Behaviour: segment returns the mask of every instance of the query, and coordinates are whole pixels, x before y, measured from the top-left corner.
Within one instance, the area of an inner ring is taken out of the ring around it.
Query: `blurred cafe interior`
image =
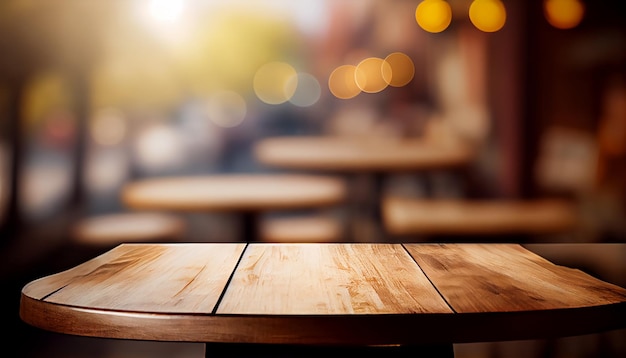
[[[3,321],[15,335],[48,342],[32,356],[60,356],[125,357],[111,348],[95,348],[94,341],[46,334],[26,326],[17,318],[20,289],[27,281],[70,267],[137,236],[144,241],[229,242],[240,240],[241,222],[230,212],[218,210],[139,210],[124,200],[123,192],[132,182],[153,179],[225,175],[314,174],[337,177],[349,183],[341,200],[327,207],[262,212],[260,220],[285,224],[274,237],[268,230],[269,241],[320,240],[342,242],[417,242],[626,243],[626,7],[618,0],[129,0],[5,0],[0,3],[0,185],[1,275],[5,284]],[[559,340],[550,350],[537,342],[460,345],[457,357],[594,357],[600,341],[618,356],[626,353],[626,332],[620,331],[606,335]],[[335,147],[323,144],[270,150],[268,139],[333,138],[340,142],[338,152],[328,155],[344,163],[324,164],[322,160],[307,167],[308,160]],[[119,342],[128,356],[192,356],[196,346]],[[619,285],[626,286],[624,249],[612,260],[600,258],[608,268],[588,268]],[[159,232],[157,219],[174,219],[175,231]],[[140,222],[131,219],[148,211],[161,216]],[[81,232],[97,230],[101,236],[80,240]],[[116,220],[85,229],[89,223],[112,217]],[[115,238],[103,233],[120,225]],[[123,216],[128,220],[130,233],[123,233]],[[366,152],[378,163],[368,167]],[[449,161],[443,153],[461,153]],[[73,339],[82,344],[56,344]],[[334,230],[316,230],[329,223]],[[357,145],[355,150],[343,146],[343,142]]]

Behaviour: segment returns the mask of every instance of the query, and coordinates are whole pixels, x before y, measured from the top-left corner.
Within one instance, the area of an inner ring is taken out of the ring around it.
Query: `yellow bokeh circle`
[[[561,29],[568,29],[576,27],[582,20],[585,10],[584,4],[579,0],[546,0],[544,3],[544,14],[546,19],[553,27]]]
[[[471,4],[469,10],[469,17],[474,26],[480,30],[486,32],[495,32],[501,29],[504,25],[506,21],[506,10],[504,4],[499,0],[474,0]]]
[[[444,31],[450,24],[452,18],[452,14],[450,6],[445,0],[424,0],[416,7],[415,17],[419,26],[426,31],[433,33],[438,33]]]

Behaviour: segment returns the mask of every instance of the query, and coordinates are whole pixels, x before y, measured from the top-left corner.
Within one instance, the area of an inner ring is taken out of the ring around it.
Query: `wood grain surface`
[[[405,244],[407,249],[446,300],[457,313],[528,311],[563,309],[607,305],[626,301],[626,289],[596,279],[578,270],[556,265],[518,245],[510,244],[473,244],[469,245],[449,244]]]
[[[211,314],[245,246],[229,244],[201,245],[197,246],[189,244],[149,245],[137,245],[130,244],[122,246],[128,250],[123,254],[81,276],[77,276],[45,299],[49,302],[94,309],[175,313],[198,313]]]
[[[22,290],[22,295],[30,297],[39,300],[43,299],[50,294],[59,290],[67,285],[78,277],[88,276],[92,272],[102,266],[114,261],[121,256],[132,250],[132,247],[125,245],[120,245],[107,252],[73,268],[69,269],[65,271],[38,279],[26,284]]]
[[[348,345],[427,344],[548,338],[597,332],[626,327],[626,289],[600,280],[578,270],[556,265],[517,244],[300,244],[237,243],[181,244],[123,244],[72,269],[32,281],[23,287],[19,315],[25,322],[42,329],[69,334],[111,338],[170,341]]]
[[[260,244],[250,246],[246,251],[217,311],[224,314],[316,315],[431,313],[451,313],[449,308],[401,245],[385,244],[356,244],[352,245],[334,244],[319,245],[309,244]]]

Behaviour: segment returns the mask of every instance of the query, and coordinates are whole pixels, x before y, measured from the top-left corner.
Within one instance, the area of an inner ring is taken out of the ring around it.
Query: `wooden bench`
[[[383,204],[383,215],[384,227],[390,234],[398,236],[416,235],[479,236],[512,235],[536,235],[551,234],[567,232],[575,227],[578,221],[578,215],[576,206],[568,201],[547,199],[543,200],[507,200],[481,201],[434,199],[425,199],[390,196],[385,198]]]

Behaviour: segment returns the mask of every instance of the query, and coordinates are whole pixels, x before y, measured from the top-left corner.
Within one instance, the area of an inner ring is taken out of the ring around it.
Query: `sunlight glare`
[[[151,18],[157,22],[162,23],[170,24],[179,20],[183,13],[185,6],[184,0],[150,0],[148,7],[148,12]]]

